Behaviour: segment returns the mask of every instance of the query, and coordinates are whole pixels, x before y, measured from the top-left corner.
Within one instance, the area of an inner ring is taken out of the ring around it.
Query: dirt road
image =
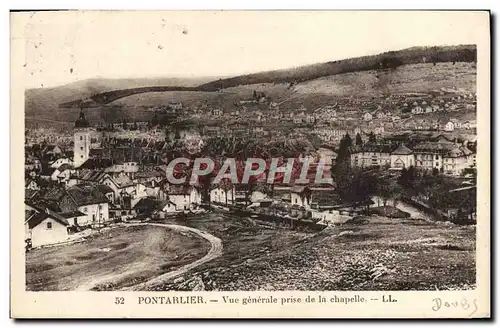
[[[210,234],[191,227],[170,224],[150,223],[143,223],[141,224],[134,224],[131,226],[140,225],[150,225],[164,227],[181,232],[191,232],[205,239],[210,242],[211,248],[207,254],[202,258],[173,271],[166,273],[140,284],[130,287],[122,289],[124,290],[142,290],[148,286],[164,282],[170,279],[181,275],[197,267],[222,255],[222,251],[223,247],[220,239]]]

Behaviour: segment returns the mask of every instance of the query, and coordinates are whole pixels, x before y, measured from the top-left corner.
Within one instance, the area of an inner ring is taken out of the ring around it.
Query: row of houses
[[[324,141],[328,142],[329,141],[338,141],[348,134],[352,137],[354,137],[358,134],[359,134],[363,133],[360,127],[355,127],[352,129],[337,129],[326,127],[322,127],[315,130],[315,134]]]
[[[94,173],[93,182],[84,182],[68,187],[57,185],[45,191],[38,189],[26,189],[25,206],[26,213],[25,220],[25,239],[30,241],[32,247],[37,247],[52,244],[62,243],[71,239],[71,233],[81,231],[88,227],[100,227],[115,221],[122,221],[142,215],[151,215],[156,214],[162,216],[193,211],[202,203],[202,192],[197,186],[179,185],[172,185],[162,182],[154,186],[146,186],[142,183],[126,186],[119,186],[105,173]],[[204,200],[217,204],[225,205],[236,204],[269,204],[271,200],[270,194],[258,187],[247,197],[246,187],[242,185],[238,186],[227,186],[229,187],[214,186],[208,193],[209,200]],[[279,199],[297,208],[310,209],[312,200],[308,187],[294,187]]]
[[[428,170],[432,170],[436,169],[446,174],[459,176],[466,168],[476,168],[476,155],[471,150],[464,146],[447,140],[443,138],[437,141],[428,141],[419,143],[411,149],[407,147],[404,143],[398,144],[384,144],[368,143],[360,147],[354,147],[351,151],[351,166],[366,168],[369,167],[388,167],[399,170],[412,166],[418,169]]]
[[[451,119],[447,121],[432,120],[418,119],[414,119],[403,124],[403,127],[407,129],[418,130],[432,130],[450,132],[457,130],[473,130],[477,128],[476,120],[465,121],[461,121],[458,119]]]

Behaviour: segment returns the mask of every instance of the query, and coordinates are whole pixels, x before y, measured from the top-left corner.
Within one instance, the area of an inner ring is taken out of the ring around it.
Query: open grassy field
[[[152,290],[191,290],[194,286],[208,290],[404,290],[469,289],[475,286],[475,227],[432,222],[415,219],[391,219],[383,217],[369,217],[357,219],[338,227],[331,227],[317,234],[303,234],[291,231],[257,229],[243,224],[240,218],[226,216],[225,220],[216,224],[212,214],[186,223],[206,230],[222,239],[224,243],[224,252],[223,256],[198,268],[171,282],[153,286]]]
[[[26,254],[26,289],[31,291],[48,290],[56,291],[86,289],[118,289],[139,283],[192,262],[204,256],[210,248],[210,244],[205,240],[193,234],[175,231],[163,227],[149,226],[137,226],[133,227],[117,227],[105,230],[79,243],[32,250]]]
[[[172,223],[192,227],[209,233],[221,239],[224,247],[222,256],[199,268],[232,265],[237,265],[253,258],[273,252],[278,251],[310,236],[310,233],[295,231],[284,228],[279,228],[269,227],[249,218],[245,218],[229,214],[213,213],[209,213],[183,219],[184,218],[175,219]]]

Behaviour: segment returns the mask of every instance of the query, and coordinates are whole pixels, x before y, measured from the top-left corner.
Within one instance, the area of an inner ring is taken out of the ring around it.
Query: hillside
[[[395,69],[387,70],[374,70],[334,75],[320,78],[296,85],[294,88],[298,93],[307,94],[327,94],[341,96],[355,95],[364,96],[369,96],[382,93],[393,94],[420,92],[426,92],[437,89],[443,88],[461,88],[471,92],[475,92],[476,78],[476,69],[474,63],[456,63],[455,65],[449,63],[425,64],[414,64],[401,66]]]
[[[223,88],[227,88],[242,85],[265,83],[294,83],[307,81],[321,77],[346,73],[383,69],[394,69],[400,66],[405,65],[423,63],[458,62],[476,62],[476,45],[461,45],[459,46],[427,47],[415,47],[398,51],[391,51],[377,55],[360,57],[340,60],[324,63],[288,69],[271,71],[245,75],[214,81],[198,86],[200,90],[214,91]]]
[[[161,78],[157,79],[153,78],[119,79],[105,79],[97,78],[71,83],[61,86],[50,88],[27,89],[25,92],[25,113],[29,116],[35,114],[46,114],[49,116],[62,104],[67,102],[78,101],[88,98],[94,95],[115,90],[134,88],[151,87],[169,85],[176,85],[180,87],[193,87],[214,78]]]
[[[26,116],[31,121],[41,119],[65,122],[72,122],[78,115],[79,108],[60,108],[61,103],[70,102],[76,104],[83,99],[102,96],[104,92],[124,94],[128,96],[115,100],[108,105],[92,102],[86,112],[92,122],[109,121],[116,117],[131,119],[148,119],[152,114],[143,108],[167,103],[173,101],[180,101],[189,106],[204,103],[210,106],[218,106],[224,109],[234,108],[234,104],[239,100],[251,97],[254,90],[266,93],[272,101],[283,102],[284,107],[292,109],[304,106],[313,107],[333,102],[339,97],[350,97],[371,96],[383,93],[397,93],[424,92],[441,88],[462,88],[474,93],[476,81],[475,46],[458,46],[456,47],[412,48],[401,51],[314,65],[286,70],[258,73],[220,80],[199,85],[200,79],[126,79],[120,80],[98,79],[82,81],[54,88],[34,89],[26,90]],[[151,87],[153,91],[166,85],[171,85],[174,91],[134,93],[128,91],[140,88]],[[226,87],[218,92],[210,92],[215,87],[215,82]]]

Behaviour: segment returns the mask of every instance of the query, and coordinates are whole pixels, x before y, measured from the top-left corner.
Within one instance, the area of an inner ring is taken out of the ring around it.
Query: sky
[[[186,12],[160,11],[135,12],[105,11],[74,11],[66,12],[12,13],[11,24],[17,27],[11,38],[25,38],[24,69],[26,87],[50,87],[90,78],[186,77],[229,76],[275,69],[287,68],[407,48],[412,46],[474,44],[477,39],[477,30],[473,27],[485,22],[484,13],[464,12],[338,12],[318,11],[312,12],[270,11],[264,12],[208,11]]]

